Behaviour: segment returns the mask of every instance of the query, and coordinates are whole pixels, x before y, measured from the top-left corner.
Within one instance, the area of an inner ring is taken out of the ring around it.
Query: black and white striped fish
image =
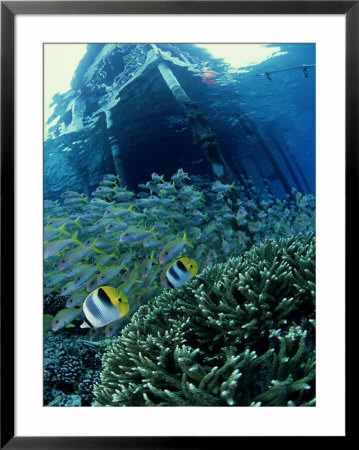
[[[167,269],[166,274],[166,281],[168,285],[172,288],[177,288],[183,285],[187,281],[195,276],[197,272],[198,268],[196,261],[188,258],[181,258],[175,262]]]
[[[125,316],[129,311],[129,305],[128,300],[124,292],[122,291],[117,292],[117,289],[109,286],[103,286],[91,292],[85,300],[83,306],[84,321],[80,327],[83,328],[97,328],[102,327]]]

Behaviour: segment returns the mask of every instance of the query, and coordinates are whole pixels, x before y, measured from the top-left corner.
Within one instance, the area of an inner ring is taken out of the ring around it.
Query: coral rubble
[[[101,359],[102,355],[109,343],[109,339],[104,339],[100,341],[90,341],[84,336],[79,336],[71,330],[66,330],[60,335],[49,332],[44,334],[44,406],[90,406],[92,399],[92,391],[95,380],[98,380],[101,368]]]

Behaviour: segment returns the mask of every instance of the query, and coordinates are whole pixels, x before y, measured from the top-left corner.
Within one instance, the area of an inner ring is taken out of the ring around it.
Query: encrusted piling
[[[235,181],[234,177],[225,160],[216,140],[216,136],[211,130],[207,123],[207,121],[203,114],[197,110],[197,104],[192,102],[182,87],[165,61],[161,61],[157,67],[169,89],[180,106],[184,116],[188,121],[191,128],[195,144],[200,145],[204,153],[212,168],[215,177],[224,183],[230,184]]]
[[[116,172],[120,179],[119,184],[123,187],[125,187],[127,183],[126,180],[125,172],[123,167],[123,163],[122,154],[119,141],[117,137],[115,136],[113,128],[113,122],[111,118],[111,113],[110,109],[105,111],[106,117],[106,121],[108,137],[110,144],[110,148],[115,166]]]
[[[260,144],[265,152],[273,167],[275,171],[277,176],[282,183],[283,187],[287,194],[291,195],[292,190],[285,175],[282,170],[273,152],[262,133],[256,124],[252,119],[248,118],[246,119],[248,124],[257,138]]]
[[[304,190],[294,170],[293,166],[286,153],[282,147],[277,140],[274,140],[275,143],[282,157],[286,164],[295,184],[299,192],[305,193],[304,192]]]

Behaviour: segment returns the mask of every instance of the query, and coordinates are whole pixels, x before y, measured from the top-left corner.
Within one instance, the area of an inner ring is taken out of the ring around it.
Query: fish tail
[[[155,258],[155,253],[154,249],[151,253],[150,259],[154,262],[152,263],[159,264],[159,263]]]
[[[155,239],[157,240],[157,238],[154,232],[155,226],[155,225],[149,230],[152,235],[154,238]]]
[[[65,223],[59,227],[58,230],[59,231],[63,234],[67,236],[71,236],[71,234],[64,229],[66,225],[66,223]]]
[[[81,230],[83,228],[81,224],[79,223],[80,217],[78,217],[78,218],[74,220],[74,222]]]
[[[154,264],[159,264],[159,263],[155,258],[155,253],[154,249],[151,253],[150,258]]]
[[[95,246],[97,239],[95,239],[95,241],[91,244],[90,249],[96,252],[97,253],[104,255],[106,255],[108,254],[96,248]]]
[[[84,246],[83,245],[78,239],[77,241],[78,231],[76,231],[70,239],[76,244],[80,246]]]
[[[132,279],[131,280],[132,283],[140,284],[143,283],[143,280],[139,280],[137,279],[138,271],[136,271],[136,273]]]
[[[117,257],[115,253],[112,253],[113,257],[118,260],[120,259],[118,256]],[[115,251],[119,251],[117,249],[117,247]]]
[[[187,245],[192,248],[194,248],[194,246],[187,240],[187,236],[186,233],[184,233],[183,238],[183,239],[186,244]]]

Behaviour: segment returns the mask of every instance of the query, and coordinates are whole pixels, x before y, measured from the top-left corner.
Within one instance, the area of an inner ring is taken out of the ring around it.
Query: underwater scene
[[[315,339],[316,320],[315,309],[315,204],[315,44],[44,44],[44,161],[43,332],[44,406],[256,406],[316,406]],[[69,67],[67,75],[57,67]]]

